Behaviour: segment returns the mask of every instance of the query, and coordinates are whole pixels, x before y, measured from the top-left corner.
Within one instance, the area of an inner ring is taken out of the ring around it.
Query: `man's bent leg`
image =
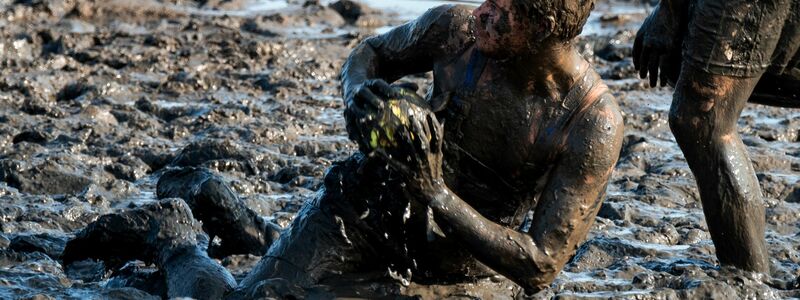
[[[178,297],[189,297],[199,299],[218,299],[236,287],[236,282],[230,273],[223,267],[209,258],[205,252],[198,244],[207,239],[192,215],[188,206],[179,199],[167,199],[122,212],[102,216],[82,230],[66,245],[62,259],[65,266],[73,262],[91,258],[103,260],[108,268],[116,268],[131,260],[140,260],[154,264],[161,269],[166,276],[167,296],[171,298]]]
[[[184,167],[184,168],[167,171],[159,179],[157,186],[157,195],[159,199],[166,198],[182,198],[191,208],[194,216],[203,222],[203,229],[212,237],[219,237],[222,241],[221,246],[217,247],[212,245],[209,249],[209,254],[213,257],[223,257],[233,254],[246,254],[263,255],[280,233],[280,227],[264,219],[245,205],[223,179],[206,168]]]
[[[760,188],[751,162],[737,131],[737,120],[759,78],[739,78],[710,74],[690,66],[685,66],[678,81],[670,113],[670,127],[697,181],[709,230],[715,245],[718,259],[722,265],[731,265],[750,271],[767,272],[769,268],[768,254],[765,243],[765,209]]]
[[[382,270],[405,257],[399,252],[402,237],[392,236],[393,229],[398,227],[395,219],[402,219],[402,211],[393,213],[394,208],[384,206],[389,204],[390,195],[385,195],[381,176],[371,172],[361,173],[365,169],[371,169],[363,156],[357,154],[344,162],[337,163],[326,172],[324,185],[314,199],[305,203],[290,227],[285,230],[259,263],[241,283],[238,293],[243,299],[263,296],[269,289],[270,281],[277,279],[288,281],[301,287],[308,287],[345,274]]]

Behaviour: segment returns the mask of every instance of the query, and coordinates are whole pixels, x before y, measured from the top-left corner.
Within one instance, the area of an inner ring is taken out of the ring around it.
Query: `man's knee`
[[[692,141],[696,141],[703,136],[711,125],[707,114],[698,113],[697,109],[687,102],[686,96],[677,91],[675,95],[676,99],[673,103],[669,113],[669,126],[678,143],[683,144]]]
[[[682,143],[709,135],[717,124],[720,110],[725,110],[727,105],[731,104],[728,99],[734,88],[735,79],[725,76],[720,76],[709,74],[699,70],[689,68],[683,72],[675,90],[674,97],[669,115],[669,125],[678,142]]]

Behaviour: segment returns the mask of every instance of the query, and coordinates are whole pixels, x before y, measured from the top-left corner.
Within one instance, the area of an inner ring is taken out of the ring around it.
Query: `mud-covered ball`
[[[428,143],[431,139],[431,133],[420,130],[413,125],[415,119],[424,122],[435,117],[426,101],[413,92],[407,91],[399,97],[385,101],[383,108],[365,117],[361,125],[362,139],[358,141],[359,147],[363,153],[368,154],[379,149],[394,158],[402,158],[411,157],[413,152],[420,151],[419,147],[420,143]]]

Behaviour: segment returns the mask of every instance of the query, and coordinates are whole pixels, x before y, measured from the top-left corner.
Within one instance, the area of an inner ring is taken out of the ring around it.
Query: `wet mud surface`
[[[101,215],[157,201],[157,181],[165,173],[178,167],[204,167],[229,184],[241,200],[259,215],[284,227],[289,224],[302,203],[315,194],[326,166],[355,152],[358,146],[346,138],[337,76],[349,50],[367,35],[401,23],[405,15],[362,7],[359,14],[351,8],[341,15],[325,3],[290,1],[277,10],[250,12],[247,1],[126,1],[50,0],[0,1],[0,298],[101,298],[134,299],[158,298],[159,273],[140,261],[113,273],[100,263],[84,261],[65,269],[59,264],[67,240]],[[782,298],[800,297],[800,110],[749,105],[738,124],[764,192],[772,276],[765,277],[718,267],[693,178],[667,124],[672,89],[645,89],[645,82],[637,79],[629,56],[634,33],[646,10],[637,4],[600,2],[579,42],[582,53],[591,59],[618,99],[625,118],[625,143],[604,204],[586,241],[550,288],[537,296],[564,299]],[[322,287],[325,296],[342,288],[368,295],[400,294],[433,299],[447,297],[514,298],[520,290],[499,276],[471,283],[404,286],[402,280],[363,279],[353,286]],[[259,259],[255,254],[236,254],[217,258],[239,281]],[[425,89],[428,74],[409,77]],[[292,289],[278,284],[275,289]]]

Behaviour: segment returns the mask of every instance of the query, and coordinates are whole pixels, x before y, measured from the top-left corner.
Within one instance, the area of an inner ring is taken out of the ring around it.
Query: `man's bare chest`
[[[559,111],[552,109],[544,99],[536,99],[517,90],[502,80],[495,79],[484,74],[470,84],[458,76],[446,76],[458,70],[459,66],[450,66],[451,70],[447,70],[439,74],[434,73],[435,81],[434,94],[446,95],[449,99],[444,110],[438,114],[445,123],[445,139],[452,148],[473,160],[477,160],[482,164],[492,168],[502,176],[516,177],[526,169],[545,166],[552,150],[552,144],[548,139],[548,123],[555,123],[548,121],[559,117]]]
[[[534,140],[535,129],[531,127],[536,108],[522,101],[517,101],[513,95],[496,87],[491,89],[481,87],[470,93],[457,91],[447,109],[450,113],[445,118],[445,140],[458,145],[459,149],[495,168],[512,172],[535,158],[530,156],[538,147]]]
[[[442,92],[449,95],[449,100],[443,111],[437,113],[437,117],[444,122],[444,175],[448,186],[487,217],[510,224],[520,220],[518,214],[527,210],[531,204],[531,196],[537,194],[555,160],[551,159],[552,146],[541,139],[541,125],[547,115],[547,107],[540,101],[531,101],[502,82],[490,80],[478,80],[474,86],[465,86],[458,82],[444,82],[440,80]]]

